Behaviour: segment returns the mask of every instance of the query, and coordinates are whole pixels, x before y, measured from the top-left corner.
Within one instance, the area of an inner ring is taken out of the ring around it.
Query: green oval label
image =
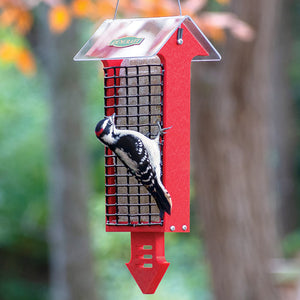
[[[145,38],[139,38],[131,36],[127,36],[129,37],[124,37],[117,39],[112,40],[109,44],[109,46],[118,47],[122,48],[123,47],[127,47],[135,45],[138,45],[142,43],[144,39]]]

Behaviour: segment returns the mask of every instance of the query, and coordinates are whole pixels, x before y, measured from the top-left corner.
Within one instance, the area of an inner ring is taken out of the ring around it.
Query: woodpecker
[[[159,138],[168,128],[161,128],[158,122],[159,131],[157,135],[153,140],[136,131],[132,130],[120,130],[115,127],[115,113],[111,116],[107,117],[100,121],[98,123],[95,129],[96,136],[101,142],[114,152],[127,168],[132,175],[141,183],[142,183],[154,198],[160,211],[160,217],[163,218],[164,212],[171,214],[172,203],[171,198],[168,192],[161,182],[161,158],[159,146]]]

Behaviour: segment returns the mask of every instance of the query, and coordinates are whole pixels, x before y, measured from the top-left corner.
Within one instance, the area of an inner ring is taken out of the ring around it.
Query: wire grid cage
[[[153,59],[139,60],[128,59],[123,60],[120,66],[104,67],[105,115],[110,115],[116,112],[116,125],[118,129],[128,129],[137,131],[153,139],[158,133],[158,127],[157,122],[163,129],[163,85],[164,69],[158,57]],[[106,224],[113,226],[132,226],[155,225],[163,225],[163,220],[159,215],[159,210],[154,199],[143,185],[136,180],[128,171],[124,165],[116,156],[112,151],[106,148],[105,153],[105,171],[106,193]],[[160,141],[161,161],[163,154],[163,136]]]

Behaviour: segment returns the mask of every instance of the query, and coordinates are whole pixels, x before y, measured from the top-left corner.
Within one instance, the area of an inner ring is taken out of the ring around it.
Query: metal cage
[[[104,67],[104,102],[105,115],[116,114],[116,126],[120,129],[129,129],[141,132],[151,138],[155,137],[158,131],[158,122],[163,128],[163,87],[164,71],[163,67],[158,58],[147,64],[145,62],[139,63],[135,61],[125,61],[121,66],[114,66]],[[163,220],[159,216],[159,211],[155,201],[145,187],[140,183],[129,173],[124,165],[116,156],[112,151],[106,148],[105,152],[106,214],[106,225],[111,226],[134,226],[157,225],[163,225]],[[163,139],[162,137],[160,142],[161,152],[161,161],[163,161]]]

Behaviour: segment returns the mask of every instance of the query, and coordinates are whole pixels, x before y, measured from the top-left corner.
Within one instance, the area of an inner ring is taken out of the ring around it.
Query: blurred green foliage
[[[47,233],[47,190],[49,107],[46,98],[46,84],[45,75],[39,67],[38,75],[31,78],[25,77],[12,67],[0,64],[0,237],[0,300],[48,300],[48,279],[49,275]],[[166,234],[166,258],[171,264],[155,295],[143,295],[124,264],[130,260],[130,233],[106,233],[104,211],[104,149],[94,137],[94,126],[103,116],[103,95],[102,80],[100,76],[100,65],[93,63],[82,63],[82,81],[86,89],[87,97],[85,104],[85,125],[86,141],[89,164],[90,197],[89,208],[92,235],[91,236],[92,247],[95,260],[96,282],[102,299],[163,299],[167,298],[185,300],[199,299],[204,300],[212,299],[209,280],[209,271],[204,259],[203,245],[196,231],[189,234]],[[293,62],[289,70],[291,86],[295,101],[296,111],[299,117],[300,107],[300,37],[294,37],[293,50]],[[291,256],[300,251],[299,231],[283,240],[283,248],[286,255]],[[300,181],[300,155],[295,165]]]
[[[2,65],[0,75],[0,183],[0,300],[48,300],[48,280],[49,274],[47,236],[47,177],[49,146],[47,137],[49,130],[49,107],[46,97],[46,81],[43,72],[39,69],[39,75],[28,79],[11,67]],[[196,234],[166,234],[166,257],[171,264],[155,296],[145,296],[140,291],[125,265],[130,259],[130,233],[105,233],[104,200],[104,148],[94,137],[94,126],[103,116],[103,80],[100,74],[100,65],[82,63],[82,80],[87,92],[84,115],[87,153],[89,162],[91,198],[89,202],[89,207],[92,235],[92,248],[94,254],[98,291],[103,299],[149,299],[158,299],[169,297],[175,299],[211,299],[209,288],[207,267],[204,262],[201,242]]]
[[[0,139],[1,143],[0,152],[0,269],[0,298],[4,300],[9,299],[42,299],[46,293],[46,284],[48,276],[47,247],[45,229],[47,217],[46,206],[47,133],[46,127],[48,107],[43,95],[44,81],[42,76],[37,76],[33,78],[26,78],[16,70],[7,66],[1,66],[0,79]]]
[[[284,256],[288,258],[293,258],[300,255],[300,229],[297,230],[289,234],[284,238],[282,242],[283,252]]]

